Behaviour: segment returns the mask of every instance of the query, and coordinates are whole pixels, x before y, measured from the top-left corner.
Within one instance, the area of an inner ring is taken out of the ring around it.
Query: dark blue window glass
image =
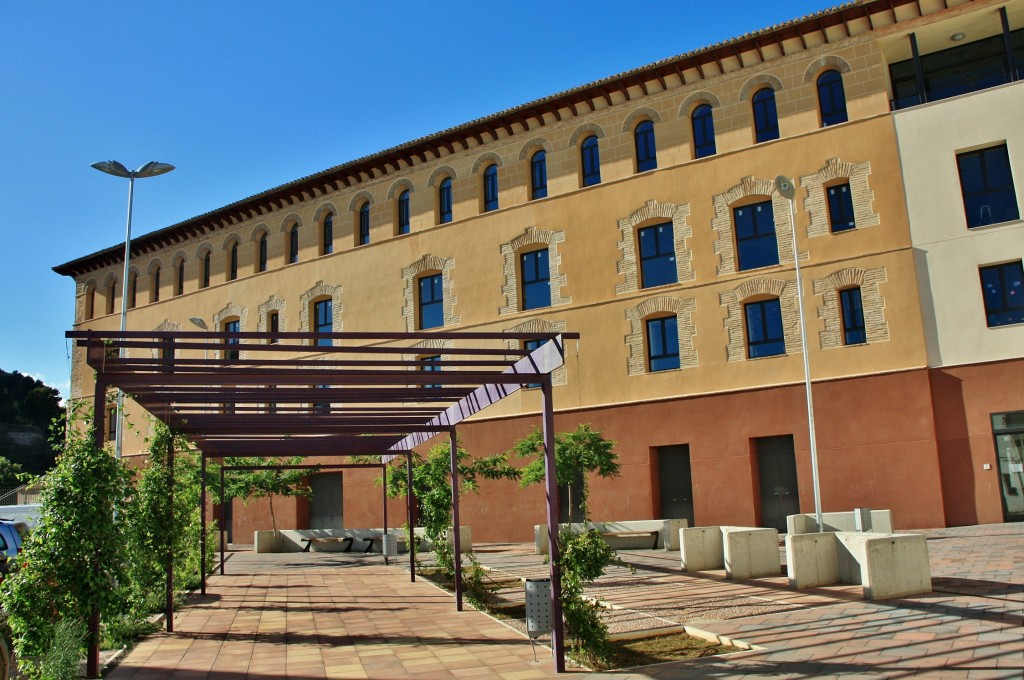
[[[425,356],[420,358],[421,361],[428,362],[421,366],[421,370],[427,372],[440,372],[441,368],[440,364],[441,360],[441,355],[435,355],[433,356]],[[441,387],[441,384],[427,384],[423,387],[432,389]]]
[[[861,289],[857,287],[840,291],[840,300],[843,318],[844,344],[849,345],[866,343],[866,334],[862,306]]]
[[[754,94],[752,101],[756,142],[763,142],[779,138],[778,118],[774,91],[770,88],[763,88]]]
[[[644,121],[637,126],[634,133],[635,139],[637,172],[641,172],[658,168],[657,167],[656,149],[654,127],[652,121]]]
[[[333,251],[333,214],[329,213],[324,217],[322,231],[322,255],[331,254]]]
[[[201,278],[201,287],[206,288],[210,286],[211,264],[211,252],[206,252],[203,256]]]
[[[770,200],[733,209],[739,267],[740,271],[778,264],[779,260],[772,203]]]
[[[680,367],[677,326],[677,318],[673,316],[650,319],[646,321],[648,345],[648,361],[649,371],[654,372],[675,369]]]
[[[1024,323],[1024,267],[1020,261],[980,268],[984,303],[989,327]]]
[[[498,209],[498,173],[496,164],[491,164],[485,171],[483,177],[484,199],[484,212],[491,211]]]
[[[855,228],[855,223],[852,197],[849,182],[828,187],[826,191],[831,232],[835,233]]]
[[[225,360],[233,361],[238,360],[240,355],[237,348],[239,344],[239,340],[236,336],[235,338],[226,338],[224,341],[225,346],[224,355]],[[223,332],[228,333],[238,333],[240,329],[239,320],[232,320],[223,323]]]
[[[176,273],[176,291],[175,295],[181,295],[184,293],[185,281],[185,264],[183,260],[178,263]]]
[[[599,184],[601,182],[600,169],[600,160],[598,142],[598,138],[592,134],[584,140],[581,146],[581,159],[583,175],[583,187]]]
[[[401,193],[398,202],[398,235],[410,233],[410,192],[407,190]]]
[[[236,243],[231,245],[229,256],[229,280],[235,280],[238,276],[238,244]]]
[[[817,78],[817,87],[822,127],[846,122],[848,118],[843,82],[841,74],[834,70],[827,70]]]
[[[957,160],[968,227],[976,227],[1019,219],[1019,214],[1006,144],[957,155]]]
[[[278,333],[280,329],[280,322],[279,313],[276,311],[269,311],[267,317],[267,328],[270,334],[274,334]],[[279,342],[278,338],[274,337],[269,339],[269,344],[275,344]]]
[[[522,347],[527,351],[532,352],[541,346],[545,341],[538,339],[525,340]],[[523,386],[529,389],[539,388],[543,387],[541,383],[530,383]]]
[[[674,246],[673,229],[671,223],[665,223],[638,230],[641,272],[641,287],[647,288],[669,284],[678,282]]]
[[[332,300],[328,299],[319,301],[314,303],[314,331],[318,333],[329,333],[333,331],[333,309]],[[329,346],[333,344],[331,339],[327,338],[318,338],[315,344],[318,346]]]
[[[754,358],[785,354],[786,352],[780,305],[778,298],[757,302],[748,303],[744,305],[747,332],[748,358]]]
[[[535,153],[531,159],[531,199],[537,199],[547,197],[548,193],[547,188],[546,155],[545,151],[541,150]]]
[[[550,306],[550,279],[548,249],[543,249],[520,254],[523,297],[522,306],[524,310],[546,307]]]
[[[263,272],[267,271],[268,257],[268,238],[266,234],[262,234],[259,242],[258,263],[258,268],[259,272]]]
[[[365,245],[370,243],[370,204],[366,201],[359,210],[359,218],[358,241],[358,245]]]
[[[452,221],[452,182],[451,178],[446,178],[440,183],[438,194],[439,223],[444,224]]]
[[[714,155],[716,151],[715,135],[712,109],[710,105],[704,104],[694,109],[691,117],[694,145],[694,156],[698,158]]]
[[[444,326],[443,293],[442,274],[421,277],[418,282],[419,290],[419,329],[425,329]]]
[[[297,263],[299,256],[299,229],[298,225],[294,225],[289,232],[289,263]]]

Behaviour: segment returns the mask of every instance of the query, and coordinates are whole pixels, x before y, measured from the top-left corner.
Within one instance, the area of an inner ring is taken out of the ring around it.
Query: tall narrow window
[[[370,243],[370,203],[366,202],[360,207],[358,218],[358,245],[365,245]]]
[[[84,317],[87,321],[93,319],[95,315],[95,307],[96,291],[95,287],[90,285],[86,290]]]
[[[280,330],[279,326],[280,324],[279,311],[269,311],[267,318],[267,329],[269,333],[274,334],[278,333]],[[272,336],[269,340],[269,344],[275,344],[279,342],[278,338]]]
[[[263,272],[267,271],[268,257],[268,235],[265,233],[260,236],[258,247],[258,271]]]
[[[656,147],[654,127],[652,121],[644,121],[637,126],[634,132],[637,173],[657,168]]]
[[[446,178],[440,183],[438,193],[438,213],[439,215],[438,224],[444,224],[452,222],[452,182],[451,178]]]
[[[176,295],[180,296],[184,293],[185,283],[185,263],[183,259],[177,264],[176,273]]]
[[[601,182],[599,149],[597,136],[591,135],[584,140],[581,145],[582,182],[584,187],[598,184]]]
[[[835,185],[826,188],[830,229],[834,233],[854,229],[855,225],[854,211],[849,182]]]
[[[1003,145],[957,154],[957,162],[968,228],[971,228],[1019,219],[1019,213],[1008,155],[1007,145]]]
[[[229,271],[228,278],[232,281],[237,279],[238,275],[238,243],[233,243],[229,252]]]
[[[691,116],[695,158],[699,158],[714,155],[716,150],[715,134],[712,107],[706,103],[695,108]]]
[[[117,411],[116,406],[109,406],[106,410],[106,426],[105,441],[115,441],[117,428]]]
[[[420,360],[426,363],[421,365],[421,370],[425,372],[441,372],[441,355],[433,355],[420,357]],[[443,386],[439,384],[427,384],[423,387],[430,389],[436,389]]]
[[[545,341],[540,339],[530,339],[523,342],[523,349],[529,352],[532,352],[540,347]],[[524,388],[531,389],[540,388],[542,387],[542,383],[530,383],[523,385]]]
[[[289,232],[289,239],[288,262],[290,264],[298,263],[299,257],[299,227],[297,224],[292,226]]]
[[[483,176],[483,195],[484,193],[483,208],[484,212],[497,210],[499,206],[498,193],[498,170],[496,164],[491,164],[485,170]]]
[[[677,325],[677,316],[672,316],[650,319],[646,321],[648,348],[648,366],[650,372],[676,369],[680,367]]]
[[[129,291],[128,306],[133,309],[137,306],[137,273],[132,272],[129,277]]]
[[[848,118],[842,75],[836,70],[827,70],[820,75],[817,80],[817,86],[821,123],[823,127],[846,122]]]
[[[786,350],[783,330],[780,301],[776,298],[744,304],[747,334],[748,358],[756,358],[784,354]]]
[[[772,203],[768,200],[754,204],[735,208],[733,210],[739,270],[753,269],[778,264],[779,260]]]
[[[322,227],[322,241],[321,254],[325,255],[333,253],[333,213],[327,213],[324,217]]]
[[[313,304],[314,328],[314,332],[319,333],[329,333],[333,332],[333,305],[331,299],[319,300]],[[331,346],[334,342],[329,338],[318,338],[314,344],[318,346]]]
[[[522,289],[523,293],[522,308],[526,310],[547,307],[551,305],[549,264],[548,249],[544,249],[527,252],[520,255],[520,264],[522,275]]]
[[[208,250],[204,255],[202,260],[201,277],[201,288],[207,288],[210,286],[211,270],[211,254]]]
[[[419,329],[425,329],[444,326],[443,297],[443,283],[441,274],[422,276],[418,281]]]
[[[224,338],[225,351],[224,349],[224,359],[230,361],[237,361],[240,356],[238,348],[239,342],[239,338],[235,337]],[[228,333],[238,333],[240,328],[239,324],[239,320],[224,321],[222,328],[223,332]]]
[[[400,194],[398,202],[398,235],[410,233],[410,192],[407,189]]]
[[[775,94],[771,88],[763,88],[755,93],[752,100],[756,142],[759,143],[779,138],[779,130]]]
[[[677,282],[677,273],[674,248],[673,228],[671,223],[665,223],[637,230],[637,235],[639,243],[641,274],[641,287],[647,288],[669,284]]]
[[[866,333],[862,306],[861,291],[859,287],[841,290],[839,294],[842,312],[844,339],[844,344],[849,345],[866,343]]]
[[[1024,265],[1019,261],[980,268],[983,297],[988,327],[993,327],[1024,323]]]
[[[161,268],[158,266],[153,269],[151,280],[151,285],[150,302],[157,302],[160,300]]]
[[[116,292],[116,281],[111,280],[106,291],[106,313],[110,314],[114,313],[114,307],[115,305],[114,300]]]
[[[546,159],[546,152],[542,149],[533,154],[530,164],[531,176],[531,200],[547,197],[548,193],[547,182]]]

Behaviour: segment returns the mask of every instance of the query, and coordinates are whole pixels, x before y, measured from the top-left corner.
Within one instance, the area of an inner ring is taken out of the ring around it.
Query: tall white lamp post
[[[814,415],[805,318],[804,314],[802,281],[795,226],[794,211],[795,186],[792,180],[780,174],[775,180],[776,189],[789,202],[789,223],[791,231],[795,268],[800,330],[808,420],[814,501],[818,532],[823,531],[823,524]]]
[[[145,164],[133,171],[129,170],[118,161],[103,161],[91,164],[91,167],[108,174],[129,179],[128,205],[122,289],[120,329],[122,334],[122,344],[119,350],[119,357],[124,359],[125,349],[123,344],[126,327],[130,257],[134,179],[163,175],[175,169],[174,165],[152,161]],[[115,449],[116,458],[120,459],[122,455],[123,429],[123,414],[124,392],[118,388],[117,398]]]

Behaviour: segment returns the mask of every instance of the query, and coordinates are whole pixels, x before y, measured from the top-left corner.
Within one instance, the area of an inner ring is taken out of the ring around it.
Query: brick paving
[[[658,678],[861,678],[1024,678],[1024,524],[1003,524],[927,531],[934,588],[931,594],[881,602],[863,602],[854,586],[791,590],[784,577],[737,582],[725,580],[723,572],[680,573],[677,554],[660,551],[623,551],[623,557],[639,567],[633,582],[596,589],[600,597],[613,605],[650,612],[756,646],[754,650],[724,656],[604,673],[572,672],[573,677],[636,680]],[[455,612],[452,599],[425,582],[409,583],[408,572],[381,564],[379,557],[350,557],[326,553],[270,555],[236,552],[228,559],[228,575],[212,577],[206,599],[195,598],[175,616],[176,633],[152,635],[135,648],[109,676],[116,679],[168,678],[213,680],[277,678],[554,678],[549,652],[539,647],[535,663],[529,643],[510,629],[475,611]],[[522,573],[544,571],[539,558],[520,546],[489,546],[477,556],[486,566]],[[766,614],[724,609],[751,600],[786,606]]]

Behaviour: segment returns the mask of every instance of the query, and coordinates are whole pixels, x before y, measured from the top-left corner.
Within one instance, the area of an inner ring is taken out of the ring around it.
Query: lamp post
[[[165,174],[175,169],[173,165],[151,161],[132,171],[117,161],[102,161],[91,164],[93,168],[110,175],[129,179],[128,208],[125,244],[120,326],[122,344],[119,349],[119,358],[125,358],[124,335],[126,328],[128,291],[134,182],[136,178],[145,178]],[[123,412],[124,392],[119,388],[117,394],[115,453],[117,459],[122,458],[123,426]]]
[[[803,303],[802,281],[795,226],[794,211],[795,186],[792,180],[780,174],[775,180],[776,189],[789,202],[789,223],[791,231],[794,258],[801,341],[808,420],[813,489],[816,520],[819,532],[823,531],[823,518],[822,513],[816,437],[813,407],[812,391]]]

